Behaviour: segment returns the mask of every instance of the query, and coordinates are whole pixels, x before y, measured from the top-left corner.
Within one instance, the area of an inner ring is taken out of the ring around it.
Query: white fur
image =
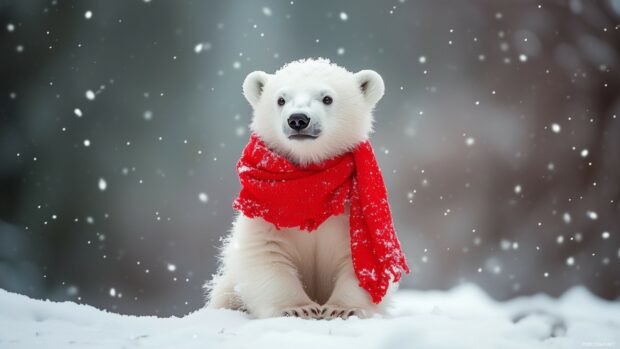
[[[386,302],[375,305],[366,291],[358,286],[351,259],[348,213],[331,217],[312,233],[294,228],[277,230],[273,225],[260,218],[251,219],[239,213],[221,252],[221,264],[218,274],[206,285],[210,307],[217,308],[244,309],[254,316],[260,318],[287,315],[309,318],[346,318],[350,316],[367,317],[384,310]],[[384,93],[383,79],[375,71],[365,70],[354,74],[323,59],[290,62],[275,73],[255,72],[248,75],[243,85],[244,94],[255,111],[251,128],[272,149],[286,156],[292,161],[302,164],[321,161],[348,151],[360,142],[366,140],[372,130],[372,110]],[[287,118],[293,113],[305,113],[322,130],[318,138],[310,140],[291,140],[283,133]],[[326,94],[333,98],[332,105],[326,105],[321,101]],[[285,106],[279,106],[277,101],[281,96],[287,100]]]
[[[254,110],[254,116],[251,125],[252,130],[256,133],[273,149],[287,156],[292,160],[302,164],[319,161],[338,155],[351,149],[360,142],[366,140],[372,130],[373,117],[371,111],[384,94],[384,84],[380,75],[370,70],[364,70],[355,74],[324,59],[295,61],[286,65],[273,74],[262,72],[249,73],[243,85],[244,94]],[[283,134],[282,127],[290,115],[297,112],[305,112],[310,118],[312,123],[320,123],[323,132],[317,139],[304,141],[290,140]],[[333,103],[327,106],[322,103],[322,99],[326,94],[333,98]],[[282,107],[278,106],[277,99],[284,96],[287,103]]]

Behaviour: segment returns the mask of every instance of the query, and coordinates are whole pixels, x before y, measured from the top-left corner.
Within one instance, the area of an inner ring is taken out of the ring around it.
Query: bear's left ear
[[[381,99],[384,94],[385,86],[382,77],[376,72],[372,70],[363,70],[354,74],[357,83],[359,88],[364,96],[366,101],[373,106]]]
[[[266,83],[270,75],[262,71],[255,71],[247,75],[244,81],[243,86],[243,91],[244,95],[253,108],[259,101],[264,89]]]

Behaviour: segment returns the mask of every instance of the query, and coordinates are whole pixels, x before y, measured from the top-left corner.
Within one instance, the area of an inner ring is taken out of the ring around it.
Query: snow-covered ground
[[[378,317],[366,320],[357,319],[325,321],[278,318],[263,320],[251,320],[243,313],[225,310],[199,310],[182,318],[165,318],[126,316],[102,311],[89,306],[67,302],[63,303],[35,300],[19,295],[0,290],[0,348],[235,348],[340,348],[360,349],[367,348],[556,348],[618,347],[620,343],[620,303],[600,300],[582,288],[573,288],[558,300],[543,296],[521,298],[502,303],[495,302],[474,285],[464,285],[449,291],[400,291],[396,296],[394,309],[389,317]]]

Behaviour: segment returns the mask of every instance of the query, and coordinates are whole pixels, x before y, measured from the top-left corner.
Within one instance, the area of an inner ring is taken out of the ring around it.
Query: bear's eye
[[[277,104],[280,106],[282,106],[287,102],[283,99],[285,98],[280,97],[279,99],[278,97]]]
[[[333,103],[333,99],[329,96],[325,96],[322,100],[325,105],[329,105]]]

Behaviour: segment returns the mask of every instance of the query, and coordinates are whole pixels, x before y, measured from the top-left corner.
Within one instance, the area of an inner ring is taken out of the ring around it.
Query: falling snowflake
[[[246,128],[242,126],[238,126],[240,127],[237,127],[235,131],[236,135],[240,137],[244,135],[245,135],[246,131]]]
[[[518,184],[518,185],[515,186],[514,189],[515,194],[520,194],[522,191],[522,186]]]
[[[99,178],[98,187],[100,191],[105,191],[107,188],[107,183],[105,179],[103,178]]]
[[[500,245],[501,249],[504,250],[509,250],[511,246],[511,242],[510,241],[503,239],[505,240],[501,240]]]
[[[148,121],[152,120],[153,116],[153,112],[149,110],[146,110],[143,114],[143,118]]]
[[[567,212],[566,211],[563,215],[563,219],[564,223],[568,224],[571,223],[571,215]]]
[[[199,43],[194,46],[194,52],[196,53],[200,53],[204,51],[208,51],[212,48],[211,44],[207,42],[208,43]]]

